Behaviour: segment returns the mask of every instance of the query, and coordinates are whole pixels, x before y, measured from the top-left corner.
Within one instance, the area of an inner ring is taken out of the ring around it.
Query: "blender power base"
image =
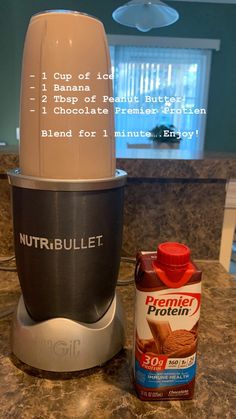
[[[111,305],[103,317],[98,321],[92,324],[82,323],[65,318],[55,318],[40,322],[34,322],[27,313],[22,296],[21,296],[14,316],[12,332],[12,349],[17,358],[23,362],[33,367],[47,371],[60,372],[66,372],[83,370],[102,365],[116,354],[122,349],[124,342],[124,334],[123,319],[121,307],[115,296]]]

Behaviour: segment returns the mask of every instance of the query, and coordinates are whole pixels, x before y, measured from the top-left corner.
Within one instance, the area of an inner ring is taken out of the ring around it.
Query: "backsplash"
[[[0,179],[0,198],[1,196],[0,203],[0,256],[9,256],[13,255],[14,251],[13,241],[12,224],[11,214],[10,193],[10,187],[7,179]]]
[[[177,241],[187,244],[191,249],[194,258],[201,259],[218,259],[220,246],[221,232],[223,220],[225,195],[225,181],[219,181],[212,182],[192,181],[162,180],[152,181],[143,179],[138,181],[130,180],[126,189],[123,251],[125,255],[135,255],[137,249],[148,250],[155,250],[158,243],[166,241]]]
[[[193,257],[197,259],[218,259],[219,255],[225,200],[225,186],[227,178],[236,177],[236,159],[215,159],[211,159],[175,161],[150,159],[146,160],[128,159],[118,159],[117,167],[127,171],[129,176],[125,192],[124,227],[122,252],[124,256],[134,256],[139,249],[146,250],[155,250],[158,243],[165,241],[177,241],[185,243],[191,248]],[[10,187],[4,173],[9,169],[17,166],[17,154],[1,154],[0,159],[0,170],[2,174],[0,181],[0,256],[13,254],[13,240],[10,201]]]

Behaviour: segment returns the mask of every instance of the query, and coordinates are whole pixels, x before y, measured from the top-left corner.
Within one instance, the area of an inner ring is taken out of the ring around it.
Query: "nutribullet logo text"
[[[79,250],[90,249],[103,246],[103,234],[99,235],[87,237],[67,238],[49,238],[34,236],[22,233],[19,233],[19,239],[21,245],[38,249],[55,250]]]

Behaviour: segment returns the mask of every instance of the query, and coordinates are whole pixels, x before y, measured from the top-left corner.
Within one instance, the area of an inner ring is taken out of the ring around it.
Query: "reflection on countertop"
[[[236,153],[211,152],[207,152],[176,150],[169,150],[154,148],[126,148],[121,151],[117,150],[116,156],[117,160],[117,168],[127,171],[129,178],[134,178],[179,179],[227,179],[236,177]],[[19,162],[18,155],[19,151],[17,147],[0,147],[0,177],[6,177],[6,172],[19,166]]]
[[[118,147],[116,152],[117,158],[129,158],[152,159],[162,159],[185,160],[192,160],[215,159],[222,159],[227,158],[236,159],[236,153],[222,152],[210,152],[191,149],[182,149],[168,148],[163,148],[150,144],[141,144],[133,145],[128,143],[122,147]]]
[[[35,370],[17,360],[11,353],[9,338],[12,318],[11,310],[16,305],[20,292],[16,272],[0,272],[0,313],[4,314],[0,319],[0,337],[1,341],[0,366],[0,396],[1,400],[0,417],[5,418],[41,418],[57,419],[70,418],[118,418],[187,418],[230,418],[234,417],[236,407],[233,403],[235,393],[233,363],[236,345],[235,334],[235,283],[218,262],[205,262],[198,262],[199,267],[203,270],[203,292],[198,354],[198,367],[194,401],[143,402],[138,399],[133,388],[131,366],[131,358],[133,327],[134,285],[118,286],[118,292],[121,296],[127,318],[126,331],[126,343],[124,349],[114,358],[101,368],[99,367],[87,371],[72,373],[51,373]],[[133,277],[133,266],[122,264],[120,275],[122,279]]]

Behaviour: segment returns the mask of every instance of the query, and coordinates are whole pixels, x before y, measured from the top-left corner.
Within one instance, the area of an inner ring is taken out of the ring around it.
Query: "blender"
[[[17,358],[33,367],[49,371],[77,371],[101,365],[111,358],[122,348],[124,336],[122,311],[115,292],[120,260],[122,238],[124,191],[127,174],[121,170],[116,170],[114,136],[114,111],[112,101],[104,104],[103,96],[112,97],[112,78],[108,46],[102,23],[93,17],[75,11],[53,10],[36,14],[31,18],[25,40],[22,68],[20,118],[20,168],[8,172],[11,188],[15,251],[17,268],[22,294],[14,316],[12,331],[12,349]]]

